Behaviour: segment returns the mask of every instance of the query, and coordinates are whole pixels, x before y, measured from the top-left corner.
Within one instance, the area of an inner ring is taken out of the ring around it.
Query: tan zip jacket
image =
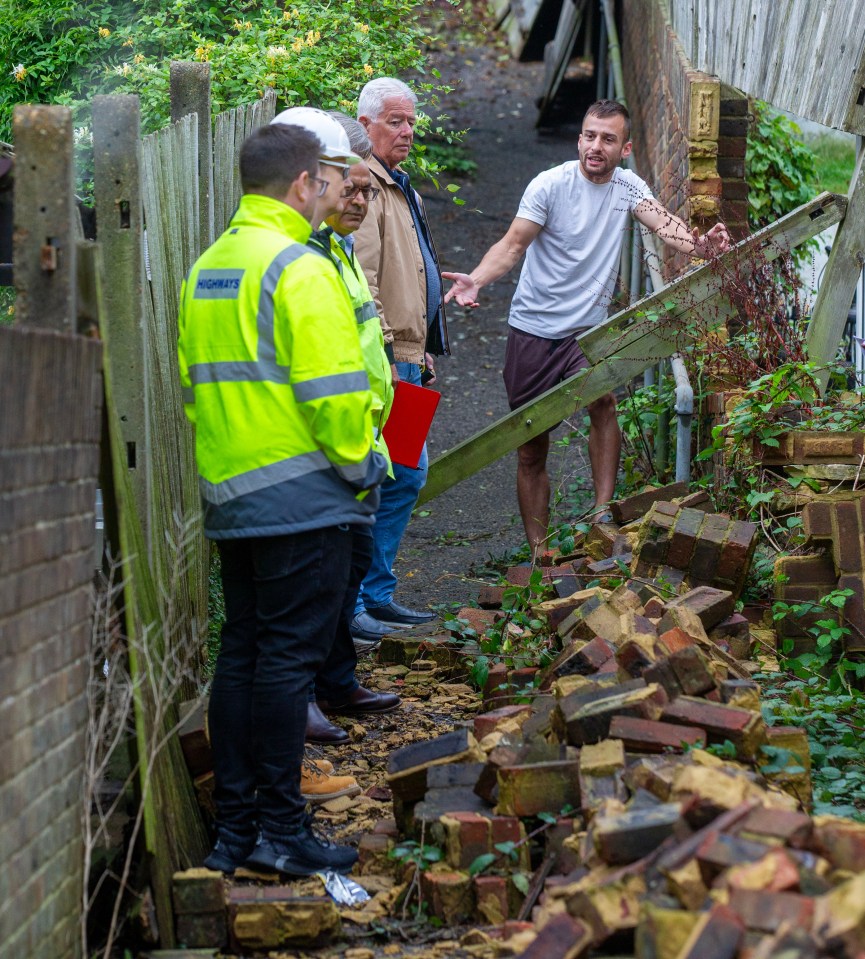
[[[368,213],[360,228],[355,232],[355,252],[365,274],[380,318],[386,345],[393,350],[393,361],[423,364],[428,328],[425,265],[409,205],[401,189],[378,158],[372,156],[368,162],[374,183],[381,191],[375,201],[370,204]],[[441,345],[429,351],[437,353],[449,353],[443,307],[441,313]],[[441,283],[441,278],[436,276],[435,281]]]

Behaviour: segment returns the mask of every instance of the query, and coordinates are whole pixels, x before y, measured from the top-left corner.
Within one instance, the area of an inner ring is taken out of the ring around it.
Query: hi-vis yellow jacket
[[[392,407],[394,392],[390,364],[384,349],[384,338],[375,304],[370,291],[366,277],[353,252],[347,254],[334,231],[329,236],[331,253],[344,280],[355,315],[364,363],[369,379],[373,400],[371,409],[375,436],[375,448],[390,460],[389,454],[382,430]]]
[[[371,523],[379,500],[377,487],[386,474],[386,460],[372,449],[371,393],[361,354],[355,318],[344,285],[332,263],[305,245],[311,231],[306,219],[286,204],[260,195],[245,195],[226,232],[196,262],[182,287],[179,323],[179,358],[185,410],[196,427],[196,453],[207,536],[219,539],[281,535],[346,523]]]

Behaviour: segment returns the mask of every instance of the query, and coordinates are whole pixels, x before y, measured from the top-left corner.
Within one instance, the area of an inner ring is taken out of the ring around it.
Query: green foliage
[[[418,871],[424,871],[442,859],[442,852],[440,848],[431,844],[422,843],[412,840],[408,840],[398,844],[389,853],[389,857],[405,864],[413,864]]]
[[[350,0],[340,3],[300,0],[283,8],[273,0],[228,0],[221,4],[184,0],[122,0],[118,3],[75,0],[28,0],[10,5],[6,0],[0,22],[0,45],[13,68],[0,76],[0,139],[11,139],[11,113],[14,102],[37,101],[71,105],[76,128],[89,125],[89,99],[95,93],[133,93],[141,98],[143,131],[159,129],[169,118],[168,79],[170,60],[209,61],[213,112],[218,112],[259,98],[267,88],[273,88],[284,105],[311,103],[326,109],[352,110],[361,86],[372,76],[422,70],[425,34],[417,19],[420,7],[411,0]],[[414,168],[423,174],[434,173],[437,168],[419,150]],[[435,100],[436,84],[427,82],[417,85],[426,101]],[[420,117],[419,137],[431,128],[428,118]],[[458,135],[438,131],[445,141]]]
[[[775,112],[764,102],[757,100],[751,106],[754,121],[748,132],[746,156],[746,177],[749,188],[749,223],[754,228],[762,227],[788,213],[809,200],[817,193],[817,173],[814,153],[802,142],[801,130],[794,122]]]
[[[817,192],[825,191],[847,195],[855,167],[856,157],[855,139],[851,136],[840,135],[833,132],[807,138],[806,143],[814,154],[817,177]]]

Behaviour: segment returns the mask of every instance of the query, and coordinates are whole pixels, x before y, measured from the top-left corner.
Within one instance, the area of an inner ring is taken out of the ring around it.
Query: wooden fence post
[[[72,119],[70,108],[55,106],[19,106],[14,109],[13,125],[16,154],[13,226],[14,281],[16,292],[16,323],[20,325],[37,325],[70,332],[76,331],[76,212],[74,201],[74,165]]]
[[[213,242],[214,205],[213,192],[213,142],[211,116],[210,77],[210,64],[205,62],[172,61],[170,65],[170,83],[171,121],[175,122],[191,113],[196,113],[198,118],[198,160],[199,182],[199,254]]]
[[[141,148],[140,143],[140,110],[137,96],[97,96],[93,100],[94,182],[98,237],[109,282],[105,286],[105,322],[110,323],[110,336],[106,337],[115,383],[114,400],[124,438],[127,466],[146,540],[150,547],[149,434],[147,407],[147,354],[142,305],[142,213],[140,185]]]
[[[861,149],[849,191],[847,213],[839,225],[813,309],[806,342],[808,358],[824,367],[833,361],[841,341],[858,280],[865,266],[865,151]],[[829,381],[829,370],[824,368],[816,374],[815,379],[823,393]]]

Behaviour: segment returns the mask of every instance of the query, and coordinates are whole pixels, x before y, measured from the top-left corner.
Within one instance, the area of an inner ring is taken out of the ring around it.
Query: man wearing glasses
[[[281,114],[278,122],[257,130],[244,142],[239,161],[244,196],[226,232],[195,263],[181,291],[179,357],[185,409],[196,428],[196,451],[206,535],[219,546],[226,613],[209,706],[209,724],[214,756],[217,839],[205,865],[229,873],[241,866],[300,876],[328,870],[347,872],[358,858],[355,849],[330,843],[313,832],[300,787],[309,686],[328,655],[351,569],[352,526],[372,523],[387,460],[372,448],[371,393],[359,346],[355,320],[344,286],[332,265],[306,246],[312,225],[340,209],[346,168],[359,161],[340,126],[321,113],[302,108]]]
[[[413,143],[417,97],[403,81],[388,77],[371,80],[360,92],[357,116],[370,138],[374,154],[368,161],[374,185],[382,191],[356,234],[357,256],[363,268],[379,314],[390,359],[393,379],[416,384],[435,382],[434,355],[449,354],[441,274],[423,204],[400,165],[407,159]],[[394,628],[408,627],[431,621],[434,617],[430,611],[411,609],[393,600],[398,580],[392,571],[400,543],[428,472],[428,456],[425,444],[416,470],[395,463],[394,476],[382,485],[380,505],[373,530],[374,553],[371,567],[361,587],[352,628],[354,639],[373,645]]]

